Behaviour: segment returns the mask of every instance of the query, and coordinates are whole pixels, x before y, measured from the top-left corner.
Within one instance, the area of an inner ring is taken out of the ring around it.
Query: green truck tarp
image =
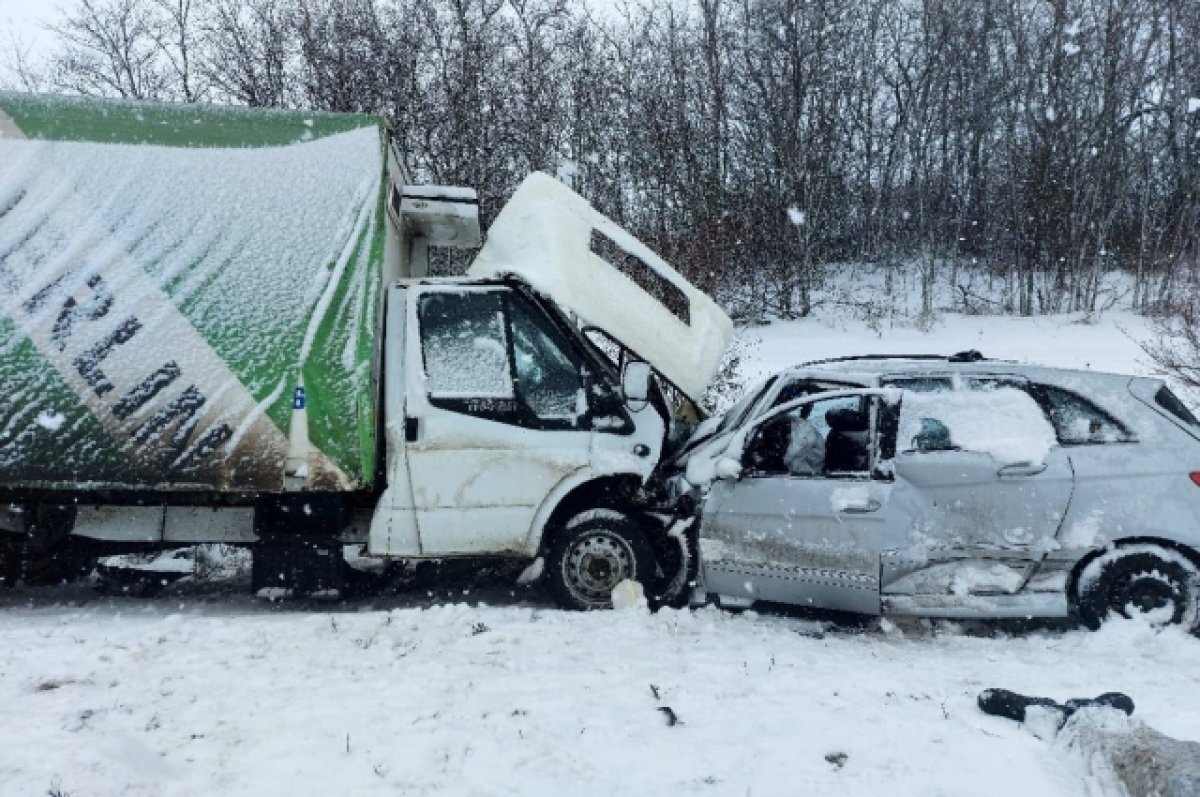
[[[376,427],[373,381],[380,273],[385,241],[384,133],[381,121],[371,116],[122,102],[0,93],[0,488],[120,489],[249,493],[284,489],[287,470],[293,485],[326,491],[369,488],[375,471]]]

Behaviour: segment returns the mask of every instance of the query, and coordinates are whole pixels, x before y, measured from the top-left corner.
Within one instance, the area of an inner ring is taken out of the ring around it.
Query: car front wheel
[[[597,509],[577,515],[566,523],[554,536],[548,553],[547,584],[559,604],[566,608],[588,610],[612,608],[612,589],[623,580],[633,580],[648,586],[655,573],[653,552],[642,529],[627,515],[613,510]]]
[[[1126,552],[1120,551],[1100,557],[1085,568],[1080,577],[1079,608],[1082,619],[1094,629],[1111,616],[1141,617],[1157,626],[1176,624],[1193,631],[1200,630],[1200,571],[1195,564],[1175,551],[1140,547]]]

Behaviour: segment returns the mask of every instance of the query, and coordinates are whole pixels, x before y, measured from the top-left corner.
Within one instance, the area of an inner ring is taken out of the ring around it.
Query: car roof
[[[1128,383],[1132,375],[1098,371],[1052,367],[1006,360],[987,359],[976,351],[947,355],[871,354],[807,362],[784,370],[782,376],[819,378],[823,376],[874,385],[882,377],[955,374],[1008,374],[1051,383]]]

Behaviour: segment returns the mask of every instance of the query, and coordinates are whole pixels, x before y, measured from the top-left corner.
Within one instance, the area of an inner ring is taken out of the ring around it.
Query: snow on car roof
[[[1080,380],[1091,382],[1117,380],[1124,382],[1137,377],[1110,372],[1045,366],[1006,360],[992,360],[984,359],[970,362],[956,361],[948,357],[872,356],[802,364],[785,369],[782,373],[790,377],[811,374],[815,377],[834,374],[841,378],[869,384],[884,376],[901,375],[970,373],[979,374],[1010,374],[1057,382]]]

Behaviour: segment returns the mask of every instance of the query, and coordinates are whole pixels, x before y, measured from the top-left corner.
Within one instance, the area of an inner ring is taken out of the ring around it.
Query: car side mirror
[[[641,409],[649,401],[651,385],[652,369],[649,363],[640,361],[630,361],[625,364],[622,373],[622,392],[625,402],[632,409]]]

